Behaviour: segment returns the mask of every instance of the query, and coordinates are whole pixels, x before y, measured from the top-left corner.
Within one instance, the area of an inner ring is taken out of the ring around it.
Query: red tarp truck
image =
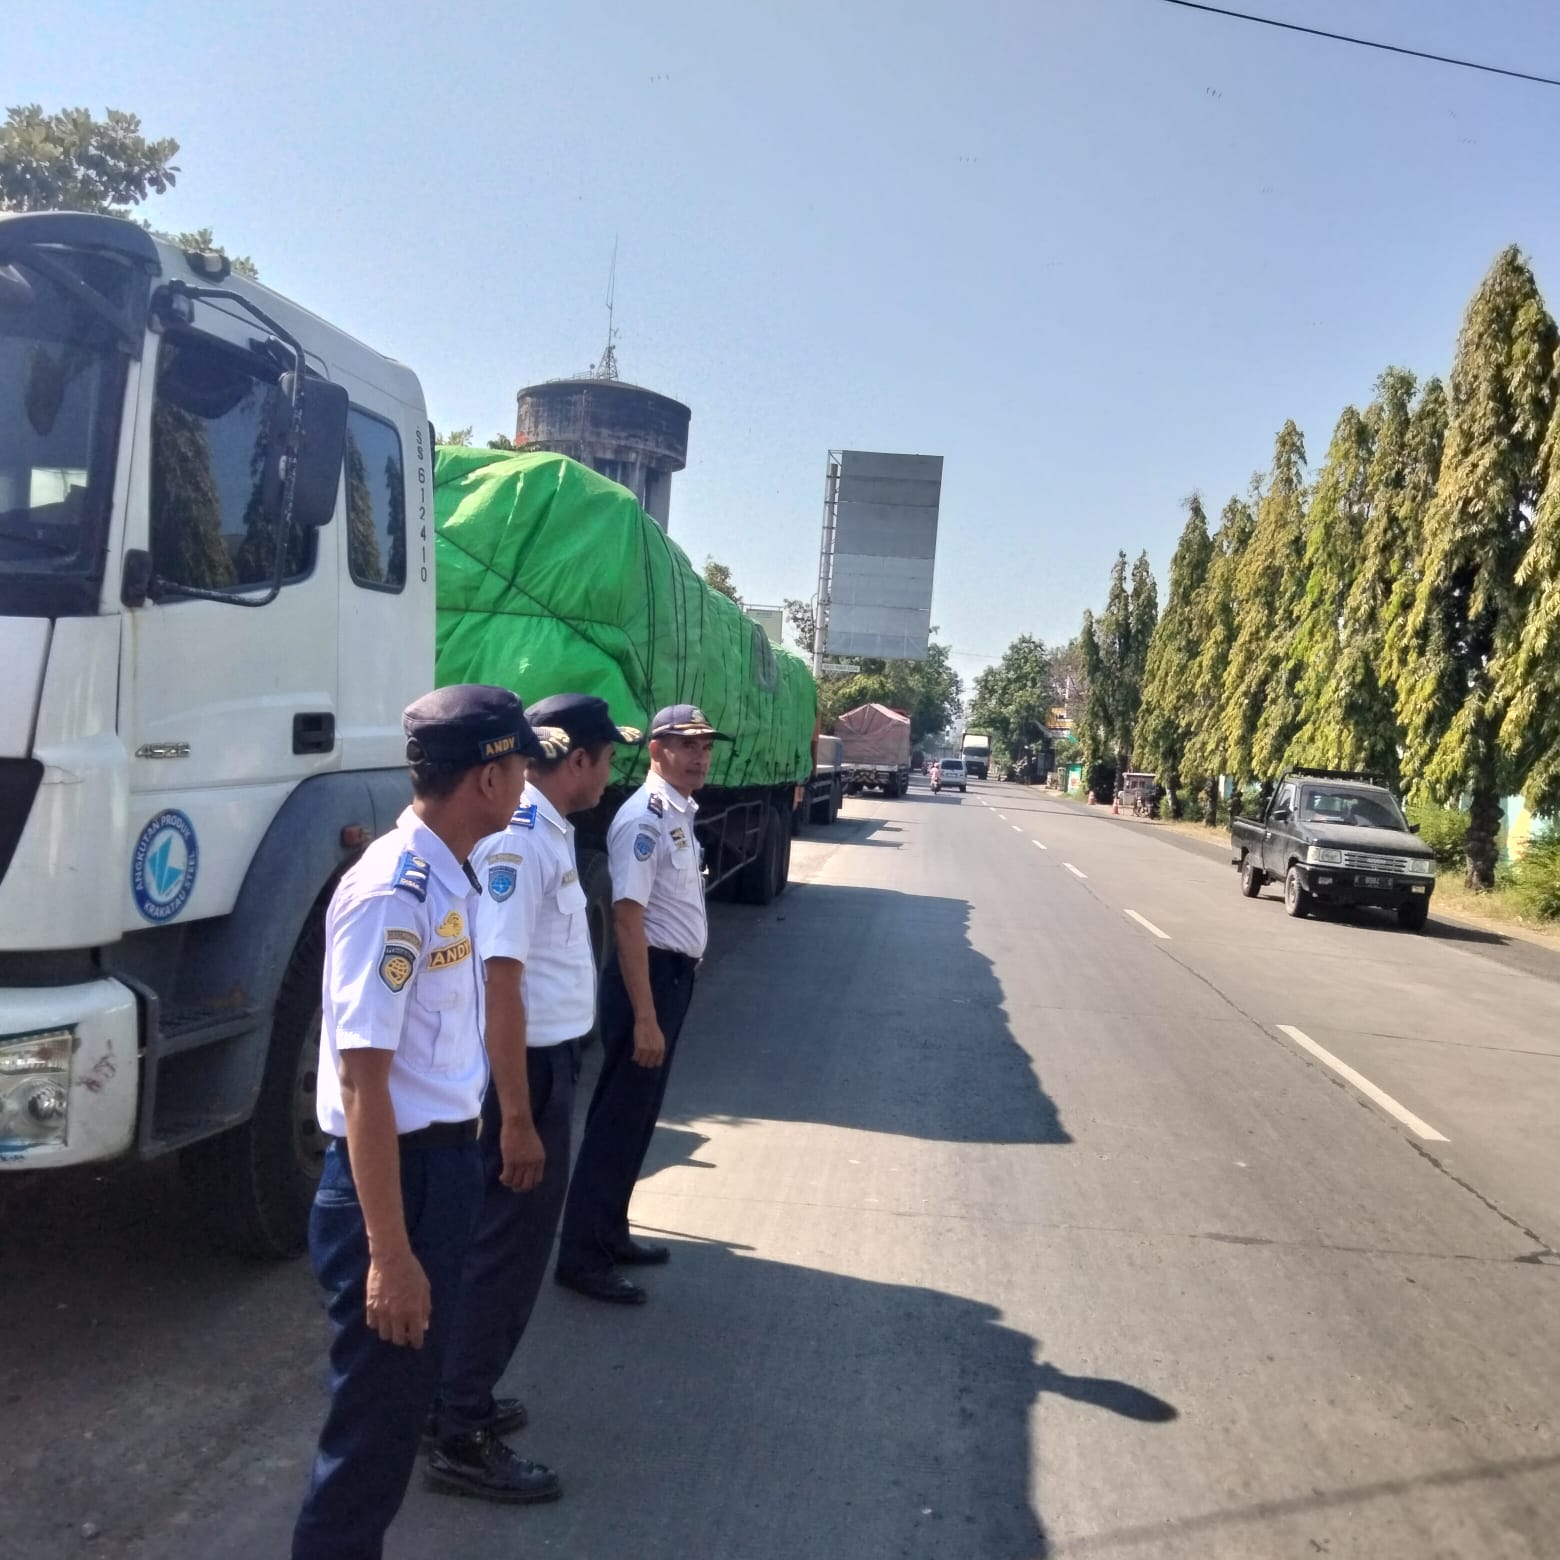
[[[905,713],[877,704],[869,704],[848,711],[837,718],[834,735],[840,740],[847,794],[858,794],[865,789],[879,789],[888,799],[900,796],[908,790],[910,767],[910,721]]]

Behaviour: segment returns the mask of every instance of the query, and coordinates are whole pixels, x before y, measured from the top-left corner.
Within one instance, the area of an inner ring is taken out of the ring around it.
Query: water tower
[[[670,397],[619,379],[614,328],[616,248],[607,296],[608,338],[601,360],[584,375],[536,384],[518,391],[515,442],[518,448],[550,450],[571,457],[631,490],[646,513],[665,531],[669,528],[671,476],[686,466],[691,409]]]

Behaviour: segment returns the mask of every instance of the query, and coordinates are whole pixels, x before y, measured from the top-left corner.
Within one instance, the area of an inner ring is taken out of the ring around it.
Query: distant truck
[[[846,793],[854,795],[868,789],[879,790],[890,800],[904,795],[909,785],[910,763],[910,720],[904,713],[879,704],[868,704],[846,712],[837,718],[835,734],[841,745]]]
[[[962,739],[961,754],[969,778],[985,780],[988,776],[990,761],[990,736],[982,733],[967,732]]]
[[[845,771],[841,742],[838,737],[821,735],[816,739],[813,776],[802,789],[802,798],[794,813],[794,822],[798,828],[804,823],[827,826],[835,821],[842,805],[845,789]]]
[[[1435,881],[1435,855],[1406,821],[1394,797],[1379,778],[1365,773],[1292,768],[1284,776],[1258,819],[1236,818],[1231,827],[1232,861],[1239,871],[1242,894],[1255,899],[1266,882],[1282,883],[1287,914],[1303,919],[1315,905],[1371,906],[1393,910],[1402,928],[1418,932],[1426,925]]]

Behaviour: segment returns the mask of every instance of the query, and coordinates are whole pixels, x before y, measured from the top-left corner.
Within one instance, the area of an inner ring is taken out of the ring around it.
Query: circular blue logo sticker
[[[143,829],[135,846],[132,863],[132,891],[139,914],[155,924],[170,920],[184,908],[192,892],[197,874],[199,854],[194,826],[182,811],[170,809],[157,814]]]

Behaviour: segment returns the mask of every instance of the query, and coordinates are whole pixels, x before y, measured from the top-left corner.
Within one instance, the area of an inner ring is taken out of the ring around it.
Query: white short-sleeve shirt
[[[614,900],[631,900],[644,906],[646,935],[649,945],[701,959],[707,947],[707,922],[701,848],[694,829],[697,804],[652,772],[643,785],[622,805],[608,832],[608,853]]]
[[[489,1073],[483,1035],[483,975],[474,940],[474,921],[480,894],[476,881],[409,806],[389,833],[374,841],[340,881],[327,912],[320,1067],[318,1072],[317,1113],[321,1130],[339,1137],[347,1132],[338,1071],[341,1052],[359,1047],[394,1051],[388,1082],[399,1134],[439,1122],[467,1121],[478,1116]]]
[[[573,828],[541,791],[528,783],[508,828],[483,842],[473,860],[485,892],[478,914],[478,947],[483,959],[510,958],[523,965],[521,986],[528,1046],[541,1047],[578,1039],[589,1033],[595,1017],[596,974],[586,911],[588,905],[577,867]]]

